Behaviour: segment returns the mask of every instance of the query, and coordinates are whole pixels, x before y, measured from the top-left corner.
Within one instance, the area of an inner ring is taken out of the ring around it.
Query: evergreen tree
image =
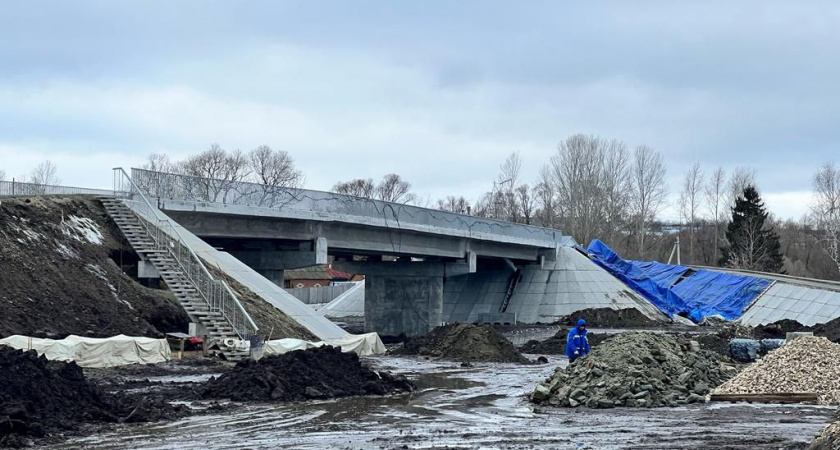
[[[781,270],[783,260],[780,251],[779,236],[767,221],[769,215],[762,200],[754,186],[748,185],[743,189],[743,195],[738,197],[732,210],[732,221],[727,225],[726,236],[728,244],[723,247],[720,264],[727,267],[777,273]]]

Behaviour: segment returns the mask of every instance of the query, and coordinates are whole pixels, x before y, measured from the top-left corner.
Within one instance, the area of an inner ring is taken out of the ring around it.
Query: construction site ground
[[[417,392],[387,397],[370,396],[298,403],[238,403],[190,400],[200,383],[231,369],[229,365],[197,360],[167,363],[163,365],[87,371],[88,377],[106,385],[108,391],[150,392],[196,408],[194,414],[178,421],[149,424],[86,424],[70,435],[39,442],[40,448],[63,449],[194,449],[218,448],[387,449],[414,448],[517,448],[668,449],[805,449],[814,436],[833,418],[836,408],[810,405],[758,405],[715,403],[674,408],[590,410],[534,407],[525,397],[559,365],[566,365],[565,358],[551,356],[548,365],[528,365],[501,363],[476,363],[466,369],[456,362],[435,361],[417,357],[382,356],[363,359],[375,369],[405,374],[419,386]]]

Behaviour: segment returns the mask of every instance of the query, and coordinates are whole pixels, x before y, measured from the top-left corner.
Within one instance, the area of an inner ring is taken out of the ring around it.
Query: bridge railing
[[[161,215],[158,209],[150,203],[145,193],[122,168],[114,168],[114,189],[110,194],[135,201],[136,209],[141,223],[155,243],[157,249],[167,251],[175,260],[183,273],[191,282],[200,296],[213,311],[221,312],[233,329],[241,339],[245,340],[256,334],[258,328],[227,283],[214,277],[171,221]]]
[[[269,208],[284,211],[297,211],[309,213],[323,213],[335,216],[348,216],[372,223],[380,224],[392,228],[402,228],[410,226],[447,231],[451,234],[475,237],[506,236],[527,245],[543,246],[570,245],[570,238],[558,230],[544,228],[408,205],[313,190],[273,186],[247,182],[223,180],[145,170],[134,168],[131,177],[144,191],[161,200],[176,200]]]
[[[37,183],[31,183],[16,181],[0,181],[0,196],[34,196],[57,195],[82,195],[111,196],[115,193],[111,190],[105,190],[56,185],[52,185]]]

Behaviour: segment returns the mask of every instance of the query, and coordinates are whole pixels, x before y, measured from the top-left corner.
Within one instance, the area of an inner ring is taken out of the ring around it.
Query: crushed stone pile
[[[820,434],[815,437],[808,449],[809,450],[840,450],[840,412],[838,412],[837,420],[825,427]]]
[[[399,349],[393,353],[405,355],[418,355],[465,362],[504,362],[528,364],[532,362],[522,355],[518,349],[496,329],[489,325],[479,326],[463,323],[457,323],[438,327],[426,335],[409,338],[404,342],[403,348]]]
[[[537,386],[530,398],[534,403],[565,407],[586,406],[592,408],[611,408],[616,406],[639,407],[671,407],[691,403],[704,402],[709,391],[735,375],[737,369],[716,353],[700,349],[697,343],[676,336],[646,332],[626,332],[611,338],[592,350],[590,354],[577,360],[565,369],[557,368],[551,377]]]
[[[520,349],[521,353],[532,354],[548,354],[557,355],[564,354],[567,342],[568,330],[560,330],[553,336],[543,341],[531,340],[525,343]],[[595,347],[614,335],[602,334],[587,332],[587,338],[591,347]]]
[[[802,337],[788,343],[764,357],[745,369],[737,376],[717,388],[714,392],[723,394],[752,393],[818,393],[821,404],[840,404],[840,350],[840,346],[823,337]]]
[[[395,376],[387,372],[376,372],[363,366],[355,353],[342,353],[340,348],[326,346],[317,348],[294,351],[280,355],[267,356],[258,361],[242,360],[229,372],[206,382],[200,392],[202,398],[230,399],[236,401],[302,401],[312,399],[325,399],[361,395],[382,395],[414,391],[414,385],[402,375]]]
[[[43,437],[51,431],[73,429],[81,422],[103,421],[108,422],[142,422],[176,418],[186,414],[186,407],[176,407],[159,400],[147,400],[119,395],[106,395],[95,385],[87,381],[81,368],[73,362],[48,361],[45,357],[39,357],[35,351],[23,351],[0,345],[0,447],[7,446],[12,447],[27,445],[24,436]]]

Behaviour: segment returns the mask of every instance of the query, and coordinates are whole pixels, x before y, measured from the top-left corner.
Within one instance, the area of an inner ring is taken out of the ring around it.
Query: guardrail
[[[185,275],[195,287],[202,299],[207,303],[211,310],[221,312],[241,339],[246,340],[257,333],[258,328],[225,281],[214,278],[201,260],[194,252],[172,222],[160,215],[157,208],[152,206],[145,194],[122,168],[114,168],[114,188],[111,195],[134,200],[140,221],[149,235],[154,240],[157,249],[168,251],[178,264]]]
[[[374,223],[393,228],[411,228],[438,231],[444,233],[488,239],[495,235],[520,244],[551,248],[561,245],[572,245],[574,241],[559,230],[550,229],[414,206],[334,193],[245,182],[215,179],[132,168],[132,179],[152,197],[162,200],[177,200],[257,207],[308,214],[324,214],[360,218],[361,222]]]
[[[0,181],[0,196],[8,197],[11,196],[34,196],[57,195],[81,195],[110,196],[114,195],[114,191],[108,190],[92,189],[76,187],[21,182],[19,181]]]

